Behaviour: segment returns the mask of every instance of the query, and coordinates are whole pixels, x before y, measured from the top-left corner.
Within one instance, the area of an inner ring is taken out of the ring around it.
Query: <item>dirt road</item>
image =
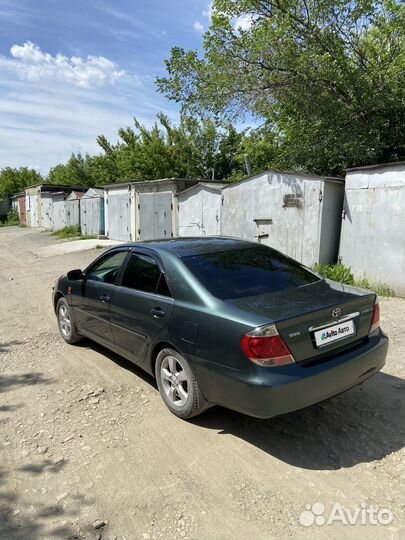
[[[83,267],[100,252],[96,250],[43,257],[40,249],[58,242],[47,234],[27,229],[3,228],[0,232],[0,540],[29,540],[71,538],[133,540],[142,539],[180,539],[223,540],[288,538],[307,539],[400,539],[403,520],[405,417],[404,412],[405,300],[391,299],[381,301],[382,325],[392,339],[386,368],[367,383],[325,403],[270,421],[255,420],[217,407],[191,422],[180,421],[169,413],[161,401],[153,380],[128,362],[88,341],[79,346],[66,346],[59,336],[51,304],[51,288],[56,277],[70,268]],[[345,524],[344,517],[323,525],[335,503],[352,512],[372,505],[388,510],[378,518],[391,523],[374,525],[370,523]],[[305,507],[317,502],[318,522],[310,526],[315,516]]]

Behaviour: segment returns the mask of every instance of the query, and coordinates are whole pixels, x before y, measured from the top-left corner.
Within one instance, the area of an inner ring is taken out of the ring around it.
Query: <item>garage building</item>
[[[104,186],[105,220],[106,235],[111,239],[124,241],[145,240],[160,238],[169,238],[178,235],[178,216],[175,195],[179,192],[196,183],[196,180],[171,178],[148,181],[130,182]]]
[[[81,191],[72,191],[66,199],[65,203],[66,211],[66,226],[76,226],[80,225],[80,209],[81,199],[85,193]]]
[[[393,164],[385,164],[353,169],[349,169],[346,173],[345,199],[343,212],[341,242],[340,247],[340,257],[344,265],[350,266],[356,278],[365,278],[374,283],[378,282],[387,284],[398,296],[405,296],[405,162],[400,162]]]
[[[80,192],[88,190],[82,187],[47,184],[39,184],[25,188],[26,224],[30,227],[40,227],[51,230],[57,230],[66,226],[66,209],[65,202],[72,190]]]
[[[81,199],[80,204],[80,217],[81,233],[84,235],[104,235],[105,230],[104,219],[104,189],[90,188]]]
[[[178,206],[178,230],[179,236],[214,236],[220,234],[221,204],[221,189],[228,184],[219,182],[200,182],[177,194]]]
[[[239,237],[268,245],[298,260],[308,266],[312,266],[318,263],[332,263],[337,261],[341,223],[341,216],[344,194],[344,180],[340,178],[330,178],[307,174],[284,171],[270,170],[222,188],[221,234]]]
[[[23,192],[19,192],[21,193],[17,193],[11,197],[12,207],[12,209],[18,213],[19,221],[21,224],[25,225],[26,223],[25,199],[25,193]]]

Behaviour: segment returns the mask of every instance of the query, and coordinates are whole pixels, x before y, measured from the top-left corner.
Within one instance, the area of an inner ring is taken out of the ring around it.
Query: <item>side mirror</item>
[[[69,280],[76,281],[84,279],[84,274],[81,269],[75,269],[73,270],[72,270],[67,273],[67,277]]]

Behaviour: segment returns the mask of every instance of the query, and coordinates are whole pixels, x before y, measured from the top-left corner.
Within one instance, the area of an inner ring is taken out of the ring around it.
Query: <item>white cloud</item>
[[[193,25],[194,31],[195,29],[198,33],[202,33],[204,32],[204,28],[203,23],[202,25],[199,21],[195,21]]]
[[[121,10],[112,6],[113,2],[104,2],[97,0],[94,5],[99,10],[115,20],[130,26],[143,34],[141,35],[148,35],[157,39],[161,39],[161,34],[155,25],[146,23],[139,17],[130,14],[130,10],[126,9]]]
[[[47,80],[37,81],[21,80],[16,73],[0,69],[0,169],[6,166],[21,166],[35,164],[45,174],[51,166],[67,160],[72,152],[97,153],[101,151],[96,142],[96,137],[102,133],[114,143],[117,139],[117,131],[120,127],[133,125],[133,115],[142,123],[150,127],[156,119],[156,112],[163,111],[173,121],[178,121],[177,110],[154,92],[154,83],[145,78],[130,74],[122,78],[112,87],[106,86],[89,89],[67,84],[63,81]]]
[[[84,88],[100,87],[107,84],[112,84],[125,74],[115,63],[102,56],[90,56],[83,58],[75,56],[69,57],[59,54],[53,56],[49,53],[43,52],[38,45],[29,41],[21,45],[14,44],[10,49],[11,57],[0,56],[0,68],[14,71],[20,79],[33,82],[43,80],[60,81]]]
[[[211,1],[208,6],[206,10],[203,10],[202,14],[206,17],[211,21],[213,13],[213,2]]]
[[[234,20],[233,25],[236,30],[248,31],[251,27],[254,21],[253,16],[250,14],[243,14]]]

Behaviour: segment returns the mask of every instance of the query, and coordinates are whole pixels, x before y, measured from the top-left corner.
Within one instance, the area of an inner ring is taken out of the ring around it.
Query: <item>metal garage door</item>
[[[140,194],[139,204],[140,234],[140,239],[144,240],[164,238],[170,238],[172,235],[172,192],[168,193]]]
[[[19,206],[19,219],[21,224],[26,224],[26,200],[25,195],[18,200]]]
[[[33,195],[29,195],[29,199],[30,221],[30,226],[33,227],[37,227],[39,226],[38,219],[38,198],[37,194]]]
[[[104,234],[104,199],[100,197],[83,197],[81,200],[80,216],[81,214],[81,230],[83,235],[99,235]]]
[[[110,239],[125,241],[131,241],[131,208],[130,197],[128,192],[120,194],[109,194],[108,199],[108,235]]]
[[[80,199],[75,199],[71,200],[66,200],[66,226],[76,226],[80,224]]]
[[[42,227],[46,229],[52,230],[52,198],[53,197],[42,194],[41,201],[41,213]]]
[[[65,195],[54,195],[53,202],[53,230],[58,230],[63,229],[66,225],[66,212]]]

